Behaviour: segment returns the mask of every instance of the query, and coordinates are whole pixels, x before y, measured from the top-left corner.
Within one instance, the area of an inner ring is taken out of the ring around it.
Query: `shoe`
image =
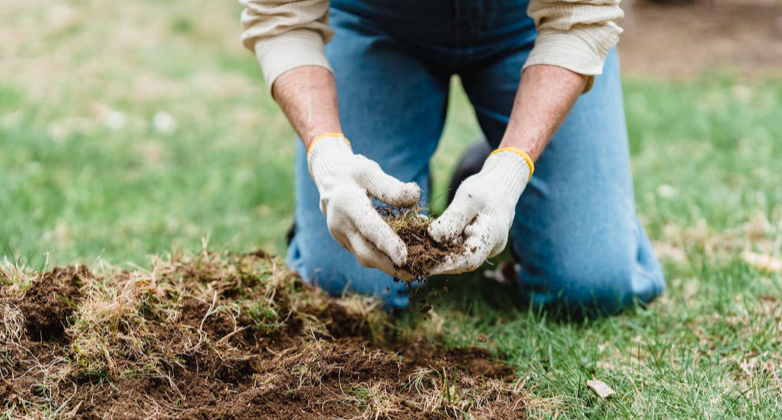
[[[482,168],[484,162],[492,152],[492,148],[484,136],[475,140],[471,146],[463,153],[456,168],[449,184],[448,199],[447,204],[451,203],[460,184],[468,177],[479,172]]]
[[[289,246],[296,232],[296,224],[294,219],[286,233],[286,245],[288,245]]]

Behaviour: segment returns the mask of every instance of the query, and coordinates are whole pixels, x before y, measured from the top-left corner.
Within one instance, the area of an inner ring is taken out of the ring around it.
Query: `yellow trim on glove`
[[[492,152],[490,156],[500,153],[505,152],[511,152],[516,154],[520,156],[525,160],[528,165],[530,172],[529,177],[531,178],[535,168],[532,160],[530,156],[525,152],[517,148],[511,147],[503,147],[505,148],[500,148]]]
[[[318,136],[314,139],[312,141],[309,145],[307,149],[307,151],[308,155],[310,151],[316,143],[324,138],[331,137],[344,139],[346,143],[350,146],[350,143],[343,133],[325,133]]]

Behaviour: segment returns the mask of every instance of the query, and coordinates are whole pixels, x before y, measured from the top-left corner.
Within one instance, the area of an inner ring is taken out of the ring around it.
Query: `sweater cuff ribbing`
[[[264,40],[258,41],[255,46],[255,52],[266,81],[267,89],[271,92],[274,81],[283,73],[294,68],[304,66],[319,66],[332,71],[325,55],[324,40],[318,32],[307,29],[296,29]]]
[[[534,47],[522,69],[536,65],[552,65],[564,68],[579,74],[590,77],[584,92],[588,91],[591,87],[594,76],[602,73],[603,65],[608,52],[617,42],[622,29],[611,21],[603,27],[587,26],[573,27],[566,31],[547,28],[540,31]]]

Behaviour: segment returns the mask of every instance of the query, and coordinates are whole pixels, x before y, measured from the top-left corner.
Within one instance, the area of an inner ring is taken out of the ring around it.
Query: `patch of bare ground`
[[[619,45],[624,73],[659,78],[693,78],[705,72],[729,70],[753,77],[778,76],[782,63],[782,0],[724,0],[662,1],[636,0],[625,6],[630,7],[621,25],[624,29]]]
[[[390,320],[373,299],[356,296],[335,299],[306,284],[266,254],[222,255],[205,252],[194,258],[175,256],[156,263],[150,272],[114,270],[95,275],[84,267],[57,268],[44,274],[4,267],[0,272],[2,324],[0,330],[0,399],[4,413],[13,418],[80,418],[305,419],[338,418],[368,419],[525,418],[530,401],[510,368],[494,360],[487,351],[478,349],[439,349],[427,344],[389,342]]]

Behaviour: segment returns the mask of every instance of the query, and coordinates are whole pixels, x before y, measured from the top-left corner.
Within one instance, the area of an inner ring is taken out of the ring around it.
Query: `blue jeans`
[[[520,79],[520,71],[537,37],[533,22],[526,14],[527,1],[481,2],[470,0],[332,0],[331,23],[337,33],[325,50],[335,73],[342,127],[355,152],[374,160],[389,174],[401,180],[418,182],[428,197],[429,164],[443,130],[451,75],[459,75],[482,129],[493,148],[498,145],[505,130]],[[581,97],[538,161],[534,175],[518,203],[511,232],[514,251],[520,258],[519,287],[523,297],[535,305],[561,304],[611,313],[636,301],[649,302],[664,292],[663,273],[647,236],[636,217],[617,53],[611,50],[602,75],[597,77],[591,91]],[[325,218],[318,208],[319,194],[307,171],[306,152],[299,143],[296,160],[296,233],[288,250],[288,264],[305,279],[336,295],[346,290],[381,296],[388,307],[405,307],[410,303],[407,288],[379,270],[363,267],[329,235]]]

